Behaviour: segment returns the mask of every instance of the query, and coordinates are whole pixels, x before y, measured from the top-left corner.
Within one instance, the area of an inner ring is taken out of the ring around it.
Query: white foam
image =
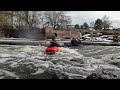
[[[40,74],[44,72],[46,70],[44,70],[40,68],[34,73],[31,74],[33,75]]]
[[[102,60],[103,61],[110,62],[114,60],[119,60],[120,53],[116,54],[110,54],[102,55],[101,61]],[[112,60],[112,58],[113,58],[113,59]]]
[[[80,58],[84,56],[82,55],[74,49],[71,49],[62,47],[61,49],[60,47],[61,51],[61,52],[56,53],[56,55],[52,56],[60,59],[68,59],[69,60],[76,57],[79,58]]]
[[[40,67],[45,68],[49,68],[50,65],[53,65],[53,63],[49,61],[44,61],[39,60],[35,61],[37,63],[33,65],[36,67]]]
[[[35,59],[44,60],[45,60],[45,57],[36,56]]]
[[[100,63],[99,68],[108,69],[110,69],[119,70],[120,72],[120,68],[117,67],[113,65],[104,64],[106,65],[102,64],[101,64]]]
[[[98,64],[99,63],[104,63],[102,60],[93,58],[92,57],[86,58],[85,56],[86,60],[87,58],[86,63],[90,64],[94,64],[94,63]]]
[[[108,68],[119,70],[118,68],[113,66],[106,63],[105,60],[111,60],[111,57],[118,58],[119,58],[120,54],[107,54],[101,55],[102,59],[97,59],[90,57],[85,57],[80,53],[79,52],[80,48],[77,52],[77,49],[73,49],[61,47],[62,52],[57,53],[54,55],[46,55],[45,53],[45,49],[48,47],[40,46],[31,46],[27,45],[29,46],[13,46],[3,47],[3,51],[1,51],[0,57],[0,63],[5,63],[9,60],[11,60],[11,61],[6,63],[11,64],[9,65],[12,67],[16,67],[20,64],[25,64],[27,65],[32,63],[34,66],[38,68],[38,70],[32,75],[43,73],[45,69],[50,68],[58,69],[69,73],[78,74],[85,73],[85,74],[95,70],[99,68],[101,68],[110,69]],[[94,49],[94,46],[89,46],[86,48],[90,50],[91,51],[86,51],[86,54],[88,54],[88,52],[96,54],[97,53],[102,52],[102,50],[106,52],[106,50],[111,51],[108,49],[112,48],[106,47],[101,49],[101,47],[95,47]],[[14,73],[4,71],[0,71],[0,72],[5,73],[7,74],[5,75],[11,76],[18,77],[14,75]],[[55,64],[52,63],[51,60],[61,60],[59,63],[59,61]],[[83,66],[79,66],[80,63],[78,62],[77,61],[80,60],[82,60],[83,64]],[[71,59],[78,60],[76,61],[77,62],[72,61],[70,61]],[[47,61],[43,61],[44,59],[49,60]],[[13,50],[10,50],[10,48],[12,49],[13,47]],[[8,49],[8,52],[5,52],[5,50],[7,51]],[[0,50],[2,50],[1,48]],[[85,53],[84,51],[83,53]],[[2,78],[1,76],[0,78]],[[113,51],[113,48],[112,49]],[[13,59],[13,62],[12,60]]]
[[[12,55],[8,54],[4,53],[5,54],[1,53],[0,56],[2,58],[10,57]]]
[[[27,56],[23,53],[11,53],[5,54],[7,53],[2,53],[1,55],[0,53],[0,58],[25,58]]]
[[[19,78],[17,77],[20,77],[11,72],[4,70],[0,69],[0,72],[2,72],[8,76]]]
[[[63,68],[63,66],[61,65],[55,65],[54,68],[57,69],[62,70]]]
[[[25,58],[27,56],[23,53],[24,54],[21,53],[17,53],[19,54],[14,55],[16,54],[12,55],[11,56],[11,57],[20,58]]]
[[[11,62],[13,63],[9,66],[13,67],[17,67],[17,64],[19,63],[15,62]]]
[[[9,60],[12,60],[14,58],[1,58],[0,61],[0,63],[3,63]]]
[[[29,46],[25,46],[23,49],[24,52],[30,52],[34,50],[35,49],[33,49]]]
[[[79,55],[79,54],[76,50],[78,49],[71,49],[62,47],[60,48],[63,53],[67,53]]]
[[[2,79],[6,76],[0,76],[0,79]]]

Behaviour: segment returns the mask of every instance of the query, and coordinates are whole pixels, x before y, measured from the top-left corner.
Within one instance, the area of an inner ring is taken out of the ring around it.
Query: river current
[[[32,79],[33,75],[34,77],[34,79],[38,79],[39,74],[43,73],[46,69],[50,69],[58,70],[68,75],[72,79],[84,79],[89,75],[97,70],[103,69],[114,70],[118,72],[120,72],[120,66],[112,63],[119,63],[120,61],[120,46],[94,46],[90,45],[75,47],[67,47],[61,48],[63,52],[57,53],[54,55],[46,55],[45,52],[46,47],[44,46],[40,46],[22,45],[0,45],[0,79]]]

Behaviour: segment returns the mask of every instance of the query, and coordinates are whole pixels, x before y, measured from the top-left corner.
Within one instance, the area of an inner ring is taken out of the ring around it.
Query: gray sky
[[[85,22],[89,23],[88,24],[93,21],[94,21],[99,18],[101,19],[104,15],[110,16],[109,17],[110,21],[112,21],[112,25],[113,27],[117,27],[120,28],[120,11],[70,11],[69,14],[70,17],[71,15],[72,21],[73,26],[75,24],[80,24],[81,25]]]

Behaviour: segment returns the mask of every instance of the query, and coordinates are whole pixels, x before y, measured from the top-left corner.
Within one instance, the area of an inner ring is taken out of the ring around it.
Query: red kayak
[[[46,54],[55,54],[56,52],[60,52],[61,51],[59,47],[55,46],[51,47],[48,47],[46,50]]]

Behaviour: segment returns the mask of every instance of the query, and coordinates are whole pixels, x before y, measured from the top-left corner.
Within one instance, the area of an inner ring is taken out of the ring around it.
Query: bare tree
[[[102,19],[103,25],[103,27],[104,29],[109,28],[112,22],[110,21],[108,16],[106,15],[104,15]]]
[[[67,24],[71,23],[71,21],[70,17],[65,14],[68,12],[64,11],[45,11],[44,14],[45,20],[50,23],[48,24],[54,28],[58,25],[63,26]]]
[[[71,19],[70,18],[67,14],[69,12],[65,11],[0,11],[0,25],[4,25],[13,26],[11,27],[15,26],[19,28],[22,27],[26,27],[30,29],[31,28],[36,27],[42,25],[43,27],[44,23],[48,23],[48,26],[52,26],[54,28],[57,26],[65,26],[67,24],[71,23]]]
[[[39,11],[19,11],[15,13],[16,21],[16,25],[20,26],[24,26],[28,28],[32,28],[37,26],[40,22],[41,12]]]
[[[0,11],[0,27],[1,29],[6,28],[8,28],[6,27],[11,25],[11,23],[9,21],[8,13],[5,11]]]
[[[90,23],[90,27],[94,27],[95,22],[93,21],[91,22]]]

